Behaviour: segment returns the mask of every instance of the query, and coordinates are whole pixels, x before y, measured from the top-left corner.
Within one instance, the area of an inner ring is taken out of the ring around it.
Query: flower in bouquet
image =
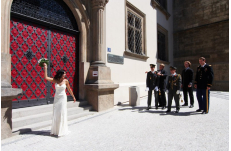
[[[38,63],[40,67],[44,67],[43,63],[44,64],[45,62],[48,66],[49,63],[49,60],[46,58],[42,58],[38,60]]]

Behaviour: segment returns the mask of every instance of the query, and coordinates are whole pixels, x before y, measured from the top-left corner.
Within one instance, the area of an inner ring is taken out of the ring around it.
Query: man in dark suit
[[[154,64],[150,64],[151,72],[150,70],[147,74],[146,83],[146,88],[147,86],[146,90],[148,90],[148,105],[147,109],[148,111],[151,107],[152,93],[154,89],[155,99],[155,106],[157,110],[158,108],[158,92],[157,94],[158,88],[158,83],[156,71],[154,71],[155,67],[155,65]]]
[[[182,83],[181,87],[183,88],[184,101],[185,103],[181,106],[188,106],[188,97],[187,93],[189,93],[190,100],[190,104],[189,108],[193,108],[194,107],[194,103],[193,88],[192,84],[193,78],[193,70],[190,68],[191,64],[189,61],[185,61],[184,63],[185,69],[183,70],[181,76],[182,74]]]
[[[161,108],[164,109],[166,108],[166,98],[165,94],[166,84],[165,80],[167,76],[167,73],[164,69],[165,65],[164,64],[160,64],[159,69],[158,71],[157,69],[158,74],[157,72],[159,84],[158,87],[160,92],[159,101],[159,105],[163,107]]]
[[[171,112],[171,108],[172,102],[173,96],[175,101],[176,107],[176,113],[179,113],[180,107],[179,103],[181,82],[181,76],[180,74],[176,74],[176,69],[178,68],[171,66],[170,69],[171,74],[172,75],[168,76],[168,80],[166,90],[167,88],[166,92],[168,93],[168,110],[165,112]]]
[[[204,57],[200,57],[199,60],[199,64],[201,64],[197,67],[196,78],[194,84],[194,86],[197,90],[197,98],[199,106],[199,109],[195,111],[200,112],[203,110],[202,114],[208,114],[209,110],[210,94],[210,89],[212,85],[213,79],[214,74],[211,65],[209,65],[205,63],[205,59]]]

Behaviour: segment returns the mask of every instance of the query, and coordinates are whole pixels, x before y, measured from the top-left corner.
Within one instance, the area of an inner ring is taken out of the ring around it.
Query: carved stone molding
[[[165,15],[167,20],[168,20],[171,15],[167,12],[167,10],[162,7],[156,0],[151,0],[152,7],[155,9],[157,8]]]
[[[104,8],[105,7],[109,0],[94,0],[90,1],[92,2],[92,6],[93,10],[95,8]]]
[[[142,59],[140,60],[145,60],[146,61],[149,57],[145,55],[142,55],[131,52],[129,50],[125,50],[127,51],[124,51],[124,55],[132,57]]]

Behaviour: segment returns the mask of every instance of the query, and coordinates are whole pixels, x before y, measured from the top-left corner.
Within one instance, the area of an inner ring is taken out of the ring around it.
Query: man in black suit
[[[191,64],[189,61],[185,61],[184,63],[185,69],[183,70],[181,76],[182,74],[182,83],[181,87],[183,88],[184,101],[185,103],[181,106],[188,106],[188,97],[187,93],[189,93],[190,100],[190,104],[189,108],[193,108],[194,107],[194,103],[193,88],[192,84],[193,78],[193,70],[190,68]]]
[[[173,96],[175,101],[176,107],[176,113],[179,113],[180,107],[179,102],[181,82],[181,76],[180,74],[176,74],[176,69],[178,68],[170,66],[170,70],[171,74],[168,78],[167,86],[166,89],[167,89],[166,91],[168,94],[168,110],[165,112],[171,112],[171,107]]]
[[[147,74],[146,83],[146,88],[147,86],[146,90],[148,90],[148,105],[147,109],[148,111],[151,107],[152,93],[154,89],[155,93],[154,91],[155,96],[155,106],[157,110],[158,108],[158,92],[157,94],[158,88],[158,83],[156,71],[154,71],[155,67],[155,65],[154,64],[150,64],[151,72],[150,70]]]
[[[159,100],[159,105],[163,107],[161,108],[164,109],[166,108],[166,98],[165,94],[166,84],[165,80],[167,76],[167,73],[164,69],[165,65],[164,64],[160,64],[159,69],[158,71],[157,69],[158,74],[157,72],[159,84],[158,87],[161,94],[160,93]]]
[[[212,85],[214,75],[213,70],[211,65],[206,64],[205,59],[204,57],[200,57],[199,60],[199,64],[201,64],[197,67],[196,78],[194,84],[194,86],[197,90],[197,98],[199,105],[199,109],[195,111],[199,112],[203,111],[202,114],[208,114],[209,110],[210,98],[210,89]]]

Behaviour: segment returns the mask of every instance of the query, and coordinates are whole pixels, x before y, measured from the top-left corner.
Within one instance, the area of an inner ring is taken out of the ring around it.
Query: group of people
[[[148,105],[147,109],[148,111],[151,107],[152,92],[154,89],[155,101],[155,106],[157,110],[158,107],[166,108],[166,103],[165,92],[169,93],[168,94],[168,108],[166,112],[170,112],[171,110],[172,99],[174,98],[176,105],[176,113],[179,113],[180,108],[179,101],[180,89],[183,88],[184,98],[185,104],[182,106],[188,106],[187,92],[189,93],[190,99],[190,108],[194,107],[193,88],[193,70],[190,68],[191,64],[188,60],[184,62],[185,69],[183,70],[181,75],[176,73],[176,67],[171,66],[170,69],[171,75],[167,76],[167,72],[164,70],[165,64],[160,64],[159,70],[155,71],[154,72],[155,66],[154,64],[150,64],[151,71],[147,73],[147,77],[146,82],[148,93]],[[64,70],[58,70],[53,78],[47,76],[47,65],[48,64],[44,63],[44,79],[50,82],[55,83],[55,88],[56,90],[54,98],[53,111],[53,115],[51,129],[51,135],[63,136],[69,133],[68,129],[67,120],[67,96],[65,91],[67,87],[67,89],[73,98],[74,102],[76,102],[76,99],[70,87],[69,80],[65,79],[66,73]],[[209,101],[210,87],[212,86],[213,76],[213,70],[211,66],[205,63],[205,58],[202,57],[198,59],[200,64],[197,68],[196,74],[196,78],[194,82],[194,86],[197,90],[197,99],[199,104],[199,108],[196,112],[202,112],[203,114],[207,114],[209,110]],[[167,84],[166,86],[165,80],[168,76]]]
[[[170,65],[170,71],[171,75],[168,76],[167,73],[164,69],[165,65],[160,63],[159,70],[155,71],[155,64],[150,64],[151,71],[147,72],[146,85],[148,93],[148,105],[147,110],[151,109],[152,92],[154,91],[155,103],[155,108],[162,107],[162,109],[166,109],[166,102],[165,91],[168,95],[168,100],[167,113],[171,111],[172,99],[174,98],[176,106],[176,112],[174,113],[179,113],[180,109],[180,92],[181,88],[183,89],[184,103],[182,106],[189,106],[189,108],[194,108],[193,83],[193,77],[194,71],[190,68],[191,64],[189,60],[184,62],[185,69],[183,70],[181,75],[176,73],[177,68]],[[209,111],[210,87],[211,89],[213,78],[213,70],[211,65],[206,64],[204,57],[199,57],[199,64],[200,64],[197,68],[196,73],[196,77],[194,83],[194,87],[196,90],[196,94],[199,106],[199,109],[195,112],[202,112],[202,114],[207,114]],[[188,103],[188,93],[190,100],[190,106]],[[167,86],[165,81],[168,77]]]

